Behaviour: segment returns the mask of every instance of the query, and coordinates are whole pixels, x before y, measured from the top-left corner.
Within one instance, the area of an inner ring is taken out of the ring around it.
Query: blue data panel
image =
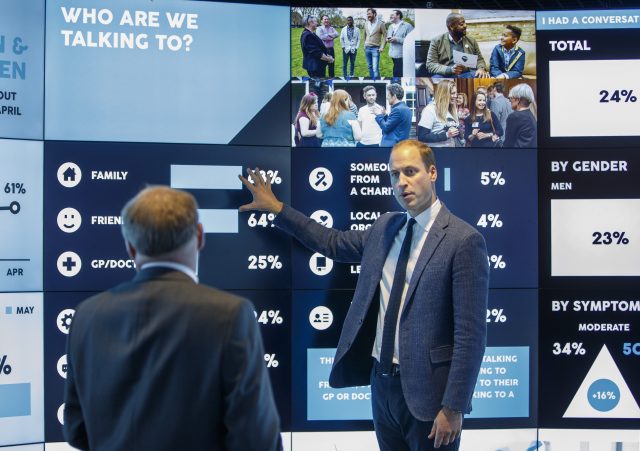
[[[338,340],[353,294],[351,290],[318,291],[314,290],[295,290],[293,296],[293,321],[292,334],[296,339],[293,344],[293,393],[299,395],[293,397],[293,429],[298,431],[367,430],[371,428],[371,395],[369,386],[335,389],[330,387],[328,382]],[[473,429],[492,428],[531,428],[537,425],[538,324],[537,317],[537,290],[490,290],[486,317],[488,333],[487,346],[472,400],[473,412],[465,418],[466,427]]]
[[[289,145],[290,140],[288,110],[289,51],[286,44],[281,51],[273,50],[279,43],[289,43],[289,9],[285,7],[204,2],[176,1],[151,2],[140,0],[114,0],[96,7],[95,1],[54,0],[47,2],[46,107],[46,139],[206,143],[223,144]],[[242,95],[232,94],[237,88]]]
[[[130,278],[134,272],[134,264],[126,253],[120,230],[120,212],[125,202],[148,184],[163,184],[186,190],[194,194],[199,203],[200,218],[206,232],[206,246],[200,255],[199,272],[201,282],[225,289],[267,288],[284,289],[290,287],[290,239],[282,234],[274,233],[268,215],[259,213],[237,213],[238,206],[250,202],[251,195],[237,177],[245,166],[271,168],[264,174],[271,178],[275,192],[284,202],[289,200],[289,150],[285,148],[99,143],[47,142],[45,155],[45,246],[44,269],[46,289],[68,291],[105,289]]]
[[[531,288],[537,286],[537,214],[536,151],[527,149],[491,149],[463,152],[436,150],[438,173],[435,192],[451,211],[478,229],[486,238],[491,270],[491,288]],[[293,155],[292,170],[301,180],[299,187],[293,193],[293,205],[323,225],[343,230],[365,230],[384,212],[400,209],[392,194],[388,173],[388,149],[368,149],[364,151],[349,149],[295,149]],[[360,270],[358,263],[340,264],[295,243],[293,252],[294,288],[354,288]]]
[[[0,18],[0,138],[43,139],[44,74],[44,22],[45,0],[3,0]]]

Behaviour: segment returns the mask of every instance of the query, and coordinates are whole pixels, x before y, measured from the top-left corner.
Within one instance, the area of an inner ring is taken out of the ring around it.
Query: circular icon
[[[70,188],[77,186],[80,182],[82,177],[82,173],[78,165],[72,162],[66,162],[61,165],[58,169],[57,173],[57,177],[60,184],[65,187]]]
[[[65,404],[63,403],[59,408],[57,412],[57,418],[60,424],[63,425],[64,425],[64,416]]]
[[[62,356],[58,359],[57,366],[57,370],[60,376],[65,379],[67,378],[67,372],[68,368],[67,361],[67,356],[66,354]]]
[[[78,274],[81,270],[82,264],[80,257],[75,253],[71,251],[68,251],[63,253],[58,257],[57,264],[58,271],[65,277],[72,277]]]
[[[20,202],[14,201],[12,202],[11,202],[9,206],[9,210],[12,214],[16,214],[20,212],[21,207],[19,203]]]
[[[309,263],[310,268],[313,273],[319,276],[323,276],[331,272],[333,265],[333,260],[326,257],[319,253],[316,253],[311,256]]]
[[[309,182],[312,188],[318,191],[325,191],[330,188],[333,182],[333,177],[331,172],[327,169],[322,167],[318,167],[311,172],[309,176]]]
[[[332,215],[328,212],[324,210],[316,210],[310,217],[320,224],[328,228],[333,228],[333,220]]]
[[[56,320],[56,324],[58,328],[62,333],[67,334],[69,333],[69,330],[75,313],[75,309],[66,309],[61,311],[58,315]]]
[[[608,379],[598,379],[589,386],[587,393],[589,404],[595,409],[601,412],[606,412],[610,411],[616,407],[620,400],[620,391],[617,385],[612,381]]]
[[[309,321],[312,327],[317,330],[326,330],[332,325],[333,321],[333,316],[332,311],[328,308],[324,306],[318,306],[311,310],[309,317]]]
[[[58,227],[64,232],[68,233],[72,233],[76,231],[80,228],[82,220],[80,213],[75,209],[71,207],[68,207],[61,210],[58,215],[57,220]]]

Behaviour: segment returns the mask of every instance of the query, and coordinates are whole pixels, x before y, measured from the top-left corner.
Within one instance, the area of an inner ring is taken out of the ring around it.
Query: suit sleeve
[[[427,72],[431,75],[452,75],[453,69],[445,65],[439,63],[439,52],[438,48],[441,39],[437,38],[432,40],[429,47],[426,63]]]
[[[500,46],[496,46],[492,51],[492,53],[490,59],[490,74],[492,77],[496,77],[502,74],[502,72],[500,68],[500,62],[498,50]]]
[[[391,133],[402,121],[402,116],[398,108],[392,108],[389,115],[383,115],[381,114],[376,116],[375,119],[384,134],[387,135]]]
[[[454,346],[451,366],[443,399],[441,405],[469,414],[472,396],[486,346],[486,315],[489,275],[489,268],[485,243],[483,237],[477,231],[466,237],[459,247],[454,257],[452,279],[452,290],[454,329]]]
[[[332,259],[340,262],[355,263],[360,262],[370,228],[365,231],[341,231],[324,227],[286,204],[283,209],[276,217],[274,224],[299,241],[306,247]]]
[[[232,320],[231,329],[222,359],[222,365],[224,400],[224,422],[227,433],[226,440],[226,449],[237,451],[258,449],[268,451],[281,450],[280,422],[273,397],[271,385],[265,364],[263,344],[253,311],[253,306],[247,301],[243,301]]]
[[[77,390],[74,372],[74,354],[72,353],[71,344],[74,328],[74,323],[72,323],[71,329],[67,339],[67,347],[66,351],[68,359],[67,368],[67,376],[65,386],[64,403],[65,401],[64,415],[63,434],[67,442],[74,447],[83,450],[89,450],[89,445],[88,438],[81,405]]]

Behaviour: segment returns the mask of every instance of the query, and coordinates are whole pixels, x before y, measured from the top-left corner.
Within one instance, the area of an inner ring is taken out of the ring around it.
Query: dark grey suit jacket
[[[64,435],[70,444],[81,449],[106,450],[280,450],[281,446],[279,421],[264,360],[263,346],[251,302],[194,282],[186,274],[167,268],[150,268],[142,271],[131,281],[88,299],[77,307],[67,343],[68,367],[65,395]]]
[[[400,319],[399,334],[399,352],[402,389],[409,409],[416,418],[425,421],[433,420],[443,405],[467,413],[471,411],[471,401],[486,343],[486,315],[489,274],[489,269],[484,239],[474,228],[452,214],[442,205],[422,249],[411,278]],[[330,258],[344,262],[361,262],[361,270],[353,299],[343,326],[330,378],[330,384],[335,387],[368,385],[372,361],[371,356],[376,330],[376,322],[379,305],[379,285],[385,260],[395,236],[405,222],[405,213],[385,213],[366,231],[340,231],[326,228],[286,205],[282,212],[276,217],[275,224],[295,237],[308,247]]]

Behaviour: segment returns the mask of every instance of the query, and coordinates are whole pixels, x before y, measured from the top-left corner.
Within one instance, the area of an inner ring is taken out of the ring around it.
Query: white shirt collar
[[[140,268],[140,270],[157,267],[161,267],[170,268],[181,272],[185,274],[191,278],[196,284],[199,283],[199,279],[196,273],[189,267],[185,265],[179,263],[167,261],[156,261],[143,264]]]

